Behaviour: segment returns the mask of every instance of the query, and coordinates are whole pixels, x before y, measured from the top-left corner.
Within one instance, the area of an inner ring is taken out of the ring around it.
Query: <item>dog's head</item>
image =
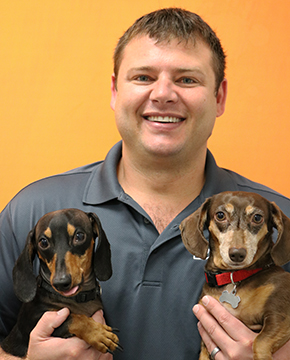
[[[283,265],[290,260],[290,220],[279,208],[275,203],[269,201],[258,194],[245,192],[224,192],[207,199],[200,208],[184,220],[180,226],[182,238],[184,244],[188,251],[199,258],[205,259],[210,248],[210,260],[214,267],[225,270],[246,268],[250,266],[263,256],[270,253],[276,265]],[[277,229],[278,235],[275,244],[272,239],[273,228]],[[209,231],[209,243],[206,239],[203,233],[205,226]]]
[[[38,221],[36,225],[28,234],[25,247],[19,257],[13,269],[13,275],[14,289],[17,296],[22,302],[28,302],[32,300],[36,294],[37,284],[36,279],[33,273],[33,261],[36,255],[40,258],[40,273],[52,286],[56,291],[65,296],[69,296],[77,294],[89,281],[94,281],[94,276],[103,281],[107,280],[112,276],[111,255],[110,246],[97,214],[91,213],[86,213],[77,209],[63,209],[46,214]],[[98,238],[98,243],[95,251],[95,239]]]

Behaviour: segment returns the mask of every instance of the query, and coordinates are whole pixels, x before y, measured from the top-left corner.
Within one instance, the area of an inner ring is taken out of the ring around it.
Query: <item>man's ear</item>
[[[227,94],[227,83],[228,85],[227,79],[224,79],[221,83],[217,92],[216,98],[217,100],[217,107],[216,116],[218,117],[222,115],[224,113],[225,109]]]
[[[115,107],[117,92],[117,81],[115,75],[116,74],[112,74],[111,81],[111,100],[110,105],[113,111],[115,111]]]

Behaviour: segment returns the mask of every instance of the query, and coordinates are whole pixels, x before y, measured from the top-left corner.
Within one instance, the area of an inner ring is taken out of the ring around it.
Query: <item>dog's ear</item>
[[[281,266],[290,261],[290,220],[273,201],[271,204],[271,210],[274,226],[277,230],[278,234],[276,242],[273,247],[271,251],[271,255],[273,260],[276,265]]]
[[[101,281],[105,281],[109,279],[112,275],[111,252],[110,245],[108,241],[107,237],[103,229],[99,217],[94,213],[88,213],[89,218],[92,223],[94,233],[98,238],[98,244],[94,256],[94,271],[97,278]]]
[[[35,232],[35,228],[30,231],[27,237],[25,246],[22,252],[17,260],[13,269],[13,280],[14,290],[17,297],[23,302],[27,302],[32,301],[36,294],[37,287],[37,283],[36,278],[33,272],[33,261],[35,257],[35,252],[33,243]]]
[[[206,223],[208,211],[211,200],[211,198],[208,198],[199,209],[198,209],[192,214],[182,221],[180,227],[182,239],[184,244],[186,248],[189,252],[197,257],[202,259],[206,259],[209,245],[208,242],[204,236],[203,232],[205,223]]]

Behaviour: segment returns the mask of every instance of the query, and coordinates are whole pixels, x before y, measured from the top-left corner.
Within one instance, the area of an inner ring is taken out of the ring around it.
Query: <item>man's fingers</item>
[[[200,322],[199,329],[203,340],[209,352],[213,351],[214,347],[218,347],[221,351],[217,353],[215,357],[216,359],[229,358],[229,359],[236,358],[252,359],[253,355],[252,350],[252,345],[256,335],[242,323],[232,315],[215,299],[209,296],[205,296],[202,300],[203,305],[196,305],[192,308],[194,313]]]
[[[251,330],[241,323],[237,318],[232,315],[225,309],[223,305],[213,298],[209,296],[202,297],[202,303],[207,311],[215,318],[217,322],[234,341],[238,341],[242,338],[250,336],[252,334]],[[204,314],[204,320],[207,322],[202,321],[202,324],[208,332],[213,326],[212,333],[215,327],[215,322]],[[198,315],[197,316],[198,319],[201,320]]]
[[[232,346],[232,338],[228,336],[225,330],[221,327],[216,319],[201,305],[194,305],[193,311],[196,316],[200,321],[198,327],[201,336],[208,350],[213,350],[217,345],[221,349],[225,349]]]
[[[217,346],[212,340],[211,338],[205,330],[200,322],[198,324],[198,329],[204,343],[210,354],[213,351]],[[215,360],[218,360],[218,355],[216,355],[215,358]],[[222,350],[222,347],[219,348]]]

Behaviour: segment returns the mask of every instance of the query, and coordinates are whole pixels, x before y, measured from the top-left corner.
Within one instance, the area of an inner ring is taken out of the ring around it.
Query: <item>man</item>
[[[19,303],[13,294],[11,272],[14,263],[24,245],[26,235],[40,217],[48,211],[70,207],[96,212],[100,218],[112,247],[113,277],[102,284],[105,316],[108,324],[120,329],[119,338],[125,352],[116,354],[113,358],[126,360],[171,359],[198,359],[200,341],[196,320],[192,313],[192,306],[197,303],[203,282],[203,262],[190,256],[182,244],[179,228],[180,222],[198,208],[207,197],[225,190],[237,190],[254,191],[276,202],[286,214],[290,215],[290,200],[265,187],[252,182],[230,171],[218,168],[206,145],[216,118],[224,113],[227,89],[227,83],[224,77],[225,57],[219,40],[209,26],[198,15],[179,9],[164,9],[141,17],[120,39],[115,51],[111,107],[115,111],[116,123],[123,140],[112,148],[104,161],[36,182],[19,193],[4,210],[0,219],[0,289],[1,293],[0,316],[0,336],[5,336],[15,321]],[[256,335],[227,313],[225,309],[210,297],[203,299],[204,307],[196,305],[193,310],[199,320],[198,328],[210,352],[216,349],[215,359],[251,359],[253,355],[251,345]],[[101,355],[76,338],[64,340],[50,337],[51,332],[68,316],[67,309],[57,312],[46,313],[32,333],[28,353],[28,359],[103,359],[105,355]],[[290,342],[275,354],[275,359],[286,359]],[[101,321],[101,313],[94,315]]]

